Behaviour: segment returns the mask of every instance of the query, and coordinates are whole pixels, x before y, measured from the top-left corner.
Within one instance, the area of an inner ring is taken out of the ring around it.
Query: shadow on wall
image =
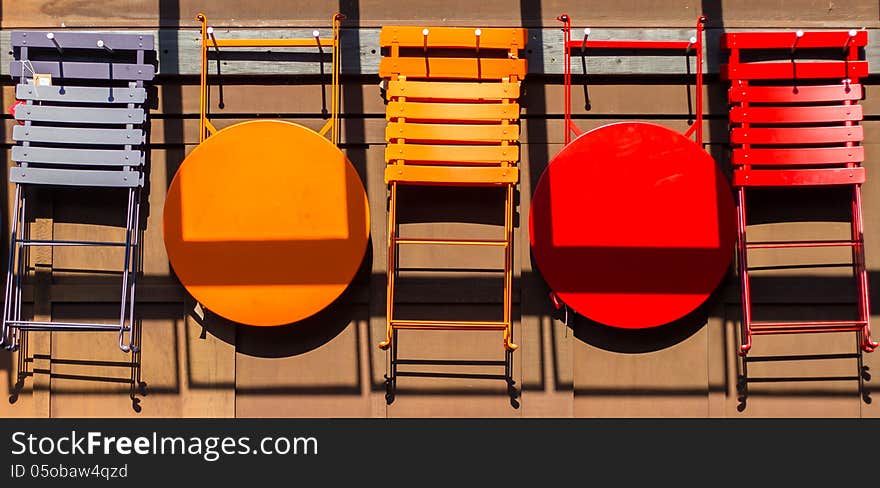
[[[335,303],[317,315],[298,324],[276,328],[258,328],[238,326],[208,313],[203,323],[205,331],[230,344],[237,344],[238,352],[255,357],[276,358],[300,355],[317,349],[339,335],[351,321],[355,303],[364,303],[364,289],[374,286],[384,287],[385,274],[369,274],[373,255],[368,255],[352,284]],[[735,303],[736,292],[733,283],[726,283],[713,299],[681,322],[645,331],[622,331],[593,323],[583,318],[572,319],[571,325],[576,339],[604,350],[632,354],[664,349],[684,341],[702,328],[718,300]],[[525,272],[514,284],[515,289],[524,289],[522,309],[524,315],[553,316],[554,312],[547,295],[546,286],[538,273]],[[818,292],[805,285],[805,276],[789,276],[782,278],[754,278],[754,288],[771,290],[784,301],[786,296],[802,298]],[[537,140],[547,140],[547,121],[538,116],[546,111],[543,82],[538,76],[539,82],[529,84],[534,100],[525,110],[534,116],[524,119],[529,135]],[[530,166],[529,177],[534,185],[549,160],[549,144],[527,144]],[[182,111],[180,84],[165,84],[163,88],[163,113],[178,114]],[[359,114],[364,111],[361,90],[347,90],[343,101],[344,113]],[[347,146],[346,153],[363,177],[366,165],[366,146]],[[173,175],[177,164],[184,159],[183,145],[168,146],[168,182]],[[364,140],[363,120],[357,117],[344,117],[343,122],[346,135],[361,132],[354,140]],[[165,118],[165,140],[172,140],[183,132],[183,118]],[[880,270],[870,273],[871,306],[880,311]],[[843,278],[821,278],[822,282],[836,295],[846,296],[847,279]],[[157,312],[149,312],[148,318],[179,320],[181,316],[179,307],[163,307]],[[163,19],[179,18],[179,2],[160,0]],[[347,23],[350,28],[356,20],[357,1],[341,1],[341,10],[350,16]],[[446,287],[460,290],[474,286],[473,278],[447,279]],[[726,101],[709,96],[709,112],[719,114],[726,113]],[[720,12],[713,13],[709,7],[717,2],[703,2],[712,27],[722,25]],[[0,351],[0,370],[12,371],[14,367],[11,354]],[[5,248],[8,244],[7,228],[9,209],[4,198],[2,235]],[[226,383],[210,384],[201,383],[190,387],[209,389],[223,389],[236,387]],[[712,145],[717,161],[726,160],[726,148],[721,145]],[[531,12],[536,4],[540,11],[540,2],[522,1],[521,8],[522,13]],[[158,393],[178,393],[179,385],[172,384],[165,388],[156,389]],[[174,27],[159,32],[162,43],[168,43]],[[0,195],[7,196],[6,172],[2,172]],[[751,218],[769,222],[771,217],[752,212]],[[545,360],[558,368],[558,359],[555,355]],[[722,136],[713,129],[711,140],[725,140]],[[367,338],[371,354],[375,354],[374,340]],[[781,389],[766,394],[784,396],[787,390]],[[530,43],[540,46],[542,38],[530,37]],[[279,393],[302,391],[291,388],[278,388]],[[372,306],[371,314],[380,315],[375,307],[382,308],[380,303]],[[726,125],[712,123],[710,127],[726,130]],[[192,379],[192,364],[183,365]],[[371,385],[371,389],[382,391],[382,383]],[[529,36],[540,35],[540,30],[532,29]],[[707,63],[715,62],[715,56],[708,56]],[[182,345],[175,343],[166,346],[176,349]],[[456,391],[443,390],[442,394],[456,394]],[[805,203],[821,201],[808,198]],[[0,136],[6,129],[0,125]],[[726,350],[735,347],[728,343]],[[0,148],[5,158],[5,148]],[[829,211],[823,204],[822,211]]]
[[[582,341],[605,350],[626,353],[639,353],[660,350],[682,342],[702,328],[721,301],[730,303],[738,300],[738,281],[731,271],[714,293],[703,305],[678,321],[655,328],[638,330],[618,329],[594,322],[585,317],[571,313],[569,323],[576,337]],[[836,189],[807,189],[795,195],[787,194],[784,200],[779,199],[775,191],[754,192],[751,200],[755,210],[749,214],[749,225],[800,222],[848,222],[849,198],[845,191]],[[844,276],[812,276],[808,275],[778,276],[752,276],[752,286],[756,297],[769,295],[778,303],[797,303],[809,294],[840,297],[845,302],[847,297],[854,297],[856,292],[854,280]],[[818,268],[839,267],[840,263],[826,263],[818,262],[811,265]],[[875,286],[871,286],[871,302],[878,302],[880,292]],[[875,271],[870,277],[874,283],[880,277]],[[557,319],[564,320],[564,314],[555,313]],[[794,320],[794,317],[776,317],[782,320]]]
[[[717,307],[719,301],[717,296],[713,296],[699,307],[685,316],[673,322],[657,327],[642,329],[626,329],[607,326],[591,320],[573,312],[569,312],[568,326],[572,329],[575,337],[584,342],[604,350],[621,353],[634,354],[658,351],[675,345],[686,340],[700,330],[708,323],[711,311]]]
[[[320,312],[299,322],[275,327],[255,327],[235,323],[206,310],[203,319],[191,311],[190,316],[204,328],[203,334],[206,332],[236,347],[236,352],[256,357],[275,358],[296,356],[318,348],[332,340],[356,319],[356,297],[363,294],[369,283],[370,271],[372,267],[372,245],[368,243],[367,252],[359,270],[355,277],[342,295]]]

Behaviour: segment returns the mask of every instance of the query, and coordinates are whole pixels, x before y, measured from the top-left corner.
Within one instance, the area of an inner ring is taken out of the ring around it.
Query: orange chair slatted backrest
[[[395,26],[382,28],[379,45],[386,51],[380,62],[380,76],[386,79],[387,117],[386,182],[399,181],[415,184],[509,184],[517,182],[518,138],[520,80],[526,75],[526,61],[518,56],[527,41],[527,30],[512,28],[472,28]]]

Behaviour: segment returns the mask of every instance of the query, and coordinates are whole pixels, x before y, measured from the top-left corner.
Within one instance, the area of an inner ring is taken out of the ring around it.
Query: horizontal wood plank
[[[852,24],[876,26],[877,3],[873,0],[854,0],[830,3],[813,0],[787,0],[783,3],[763,0],[741,0],[723,3],[694,0],[629,0],[625,2],[580,2],[501,0],[476,4],[469,0],[446,0],[442,2],[414,2],[410,0],[360,0],[356,3],[310,0],[298,2],[272,1],[248,3],[237,0],[213,0],[208,8],[203,0],[182,0],[171,2],[157,2],[153,0],[116,0],[111,13],[100,4],[75,1],[41,0],[2,0],[3,27],[59,26],[78,27],[94,25],[132,27],[195,26],[194,15],[203,10],[214,25],[261,27],[327,25],[333,12],[338,8],[352,21],[366,27],[380,27],[384,25],[416,25],[423,24],[453,26],[501,26],[556,27],[555,18],[565,10],[576,22],[588,20],[592,26],[616,26],[623,25],[681,27],[692,26],[698,12],[706,14],[711,25],[722,20],[730,27],[804,26],[849,28]]]
[[[579,53],[573,51],[572,72],[576,76],[585,72],[591,75],[687,75],[695,72],[695,56],[651,56],[638,53],[580,57]],[[198,75],[200,67],[201,41],[199,31],[194,27],[152,29],[140,29],[115,32],[136,32],[155,36],[159,63],[158,74],[167,76],[186,75]],[[250,59],[236,53],[235,61],[228,59],[221,61],[221,73],[226,75],[322,75],[320,62],[286,62],[297,58],[294,54],[314,54],[315,48],[279,48],[275,49],[255,49]],[[348,27],[341,30],[341,67],[343,74],[377,74],[382,53],[379,44],[379,29],[374,27],[354,28]],[[562,32],[558,27],[548,28],[530,28],[524,57],[528,62],[528,72],[534,74],[563,74],[564,55]],[[615,28],[599,27],[591,29],[590,38],[608,40],[642,40],[675,41],[689,38],[695,34],[694,28]],[[216,38],[239,38],[310,37],[313,29],[299,28],[283,29],[214,28]],[[718,73],[720,63],[719,38],[722,31],[716,27],[705,30],[704,53],[706,57],[704,73]],[[865,51],[871,75],[880,72],[880,28],[868,28],[868,42]],[[0,35],[0,75],[7,75],[11,59],[10,30],[1,30]],[[209,73],[216,74],[216,54],[212,52]],[[329,75],[330,57],[325,56],[323,74]],[[321,36],[329,35],[329,29],[322,26],[319,30]],[[726,29],[733,33],[743,28]],[[773,30],[761,25],[760,30]],[[791,32],[792,27],[781,32]]]

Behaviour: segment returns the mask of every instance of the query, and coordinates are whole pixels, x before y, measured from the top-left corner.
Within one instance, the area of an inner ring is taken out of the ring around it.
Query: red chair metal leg
[[[744,357],[752,347],[751,322],[751,297],[750,284],[748,272],[748,251],[746,229],[746,197],[744,188],[739,188],[737,194],[737,226],[738,230],[737,253],[738,274],[740,278],[740,288],[742,309],[741,326],[741,343],[738,353]]]

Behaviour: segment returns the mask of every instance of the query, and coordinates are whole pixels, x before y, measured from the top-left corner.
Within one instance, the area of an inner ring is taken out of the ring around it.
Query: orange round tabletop
[[[234,125],[220,130],[195,148],[186,158],[175,175],[167,193],[163,221],[164,241],[171,266],[183,285],[196,300],[211,311],[232,321],[255,326],[275,326],[297,322],[322,310],[342,294],[358,270],[365,254],[370,224],[366,192],[356,170],[338,147],[311,129],[284,121],[256,120]]]

